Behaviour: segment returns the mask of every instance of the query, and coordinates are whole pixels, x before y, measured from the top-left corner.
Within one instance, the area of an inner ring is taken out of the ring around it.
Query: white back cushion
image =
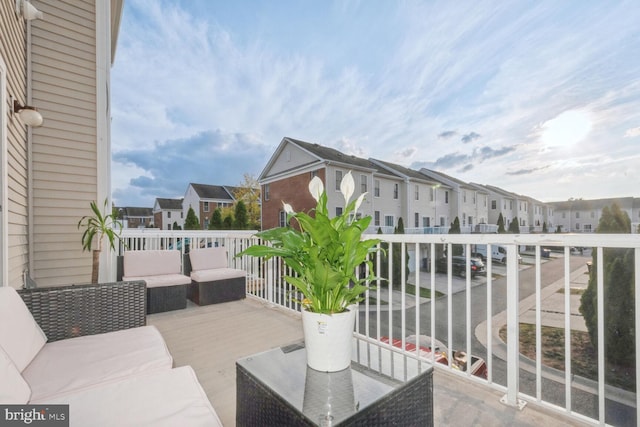
[[[36,322],[22,299],[12,287],[4,286],[0,288],[0,345],[21,373],[46,343],[47,337]]]
[[[3,349],[0,346],[0,403],[5,404],[27,404],[30,398],[31,391],[27,383],[23,378],[15,365]]]
[[[181,268],[180,251],[176,250],[141,250],[137,251],[125,251],[123,263],[124,271],[124,276],[130,277],[150,276],[168,274],[177,274],[181,273]]]
[[[227,268],[227,250],[223,247],[210,247],[212,248],[195,249],[190,251],[189,255],[191,263],[192,271],[205,270],[219,268]]]

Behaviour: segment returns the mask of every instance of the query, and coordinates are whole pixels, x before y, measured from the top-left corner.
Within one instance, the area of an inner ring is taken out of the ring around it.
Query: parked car
[[[507,257],[507,247],[502,245],[491,245],[491,252],[490,256],[493,261],[499,262],[505,264]],[[473,245],[472,249],[471,256],[479,258],[484,262],[487,260],[487,245]],[[518,259],[518,263],[522,263],[522,258],[518,253],[517,257]]]
[[[454,275],[458,275],[462,277],[466,277],[466,257],[462,256],[452,256],[452,270]],[[471,276],[473,277],[478,274],[482,274],[486,272],[484,262],[479,258],[470,258],[470,264]],[[436,272],[447,273],[448,264],[447,257],[441,257],[436,262]]]
[[[410,335],[405,338],[405,343],[404,350],[410,352],[416,352],[416,341],[418,344],[418,352],[420,356],[429,359],[432,357],[432,350],[434,353],[434,360],[438,363],[448,365],[449,361],[448,356],[448,351],[443,343],[428,336],[424,335]],[[488,371],[486,363],[483,359],[475,355],[471,355],[471,364],[468,363],[468,358],[465,352],[461,351],[453,350],[453,358],[450,363],[453,369],[460,370],[466,372],[470,366],[471,374],[480,378],[487,379],[488,375]],[[392,346],[402,349],[402,339],[394,338],[391,342]],[[381,342],[389,344],[389,338],[383,335],[380,339]]]
[[[543,258],[550,258],[550,249],[544,247],[540,247],[540,251],[542,259]]]

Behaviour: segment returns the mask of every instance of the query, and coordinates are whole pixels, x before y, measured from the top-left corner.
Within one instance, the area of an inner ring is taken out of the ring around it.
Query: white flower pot
[[[356,310],[350,309],[344,312],[331,315],[302,311],[302,320],[308,366],[318,371],[327,372],[335,372],[345,369],[350,366],[352,351],[352,343]]]

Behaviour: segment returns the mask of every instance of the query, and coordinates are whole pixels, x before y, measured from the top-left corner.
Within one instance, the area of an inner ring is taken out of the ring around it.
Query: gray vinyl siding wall
[[[82,252],[81,233],[76,227],[81,216],[90,214],[89,203],[97,198],[96,38],[95,5],[93,1],[81,1],[39,0],[36,6],[45,14],[45,19],[32,21],[32,100],[45,118],[44,126],[33,130],[32,166],[33,212],[33,277],[39,285],[48,286],[89,281],[91,272],[91,254]]]
[[[8,237],[0,236],[8,239],[8,262],[7,269],[9,285],[16,288],[22,287],[23,281],[22,275],[28,264],[27,191],[27,128],[15,117],[11,118],[9,103],[11,95],[23,104],[26,100],[26,44],[25,21],[15,14],[15,1],[1,1],[0,6],[0,53],[6,65],[6,88],[5,99],[6,103],[7,141],[7,206],[3,207],[8,220]]]

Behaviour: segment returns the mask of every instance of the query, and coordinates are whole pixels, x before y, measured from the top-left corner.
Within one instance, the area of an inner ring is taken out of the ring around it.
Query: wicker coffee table
[[[307,367],[305,350],[302,344],[272,350],[239,360],[236,364],[237,399],[236,416],[236,426],[348,426],[352,425],[375,426],[433,426],[433,368],[429,365],[372,345],[354,342],[354,360],[348,369],[333,373],[319,372]]]

